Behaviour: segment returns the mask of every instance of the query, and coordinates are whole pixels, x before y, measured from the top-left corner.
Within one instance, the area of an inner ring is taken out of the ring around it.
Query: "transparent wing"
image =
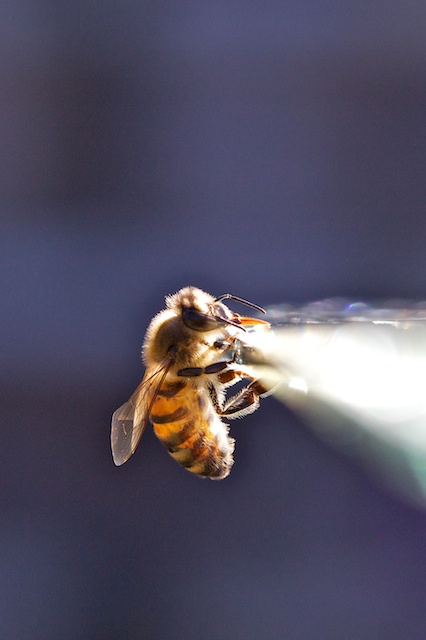
[[[268,317],[273,325],[272,331],[250,333],[250,345],[242,347],[241,359],[247,364],[253,365],[256,373],[271,387],[277,385],[274,393],[290,407],[301,414],[326,439],[351,454],[361,454],[374,470],[406,498],[426,507],[426,303],[394,303],[381,307],[331,300],[296,309],[284,304],[270,309]]]
[[[125,463],[135,451],[138,445],[147,424],[155,398],[171,365],[171,360],[169,359],[155,369],[147,369],[143,379],[128,401],[118,408],[112,416],[111,437],[111,446],[114,463],[119,466]]]

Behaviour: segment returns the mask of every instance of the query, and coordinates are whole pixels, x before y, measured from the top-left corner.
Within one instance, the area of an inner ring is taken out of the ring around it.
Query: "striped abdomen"
[[[234,441],[228,435],[228,428],[220,419],[214,409],[205,387],[196,387],[184,381],[165,382],[158,391],[151,412],[150,418],[157,436],[173,458],[191,472],[200,476],[209,477],[213,479],[224,479],[229,473],[233,463],[233,457]]]

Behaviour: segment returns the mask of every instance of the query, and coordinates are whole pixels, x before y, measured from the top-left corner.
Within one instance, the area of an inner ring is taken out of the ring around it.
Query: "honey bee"
[[[261,307],[229,294],[215,297],[197,288],[189,286],[166,298],[166,308],[155,316],[148,327],[142,349],[142,355],[146,370],[142,381],[128,401],[115,411],[112,417],[111,444],[113,459],[116,465],[124,464],[134,452],[140,440],[148,421],[152,422],[155,433],[172,457],[180,464],[196,475],[213,479],[222,479],[229,475],[233,462],[234,441],[229,435],[229,427],[222,420],[223,416],[232,419],[254,412],[259,407],[259,399],[270,392],[238,360],[246,332],[269,327],[269,323],[259,319],[241,316],[233,312],[223,303],[223,299],[231,299],[265,313]],[[226,400],[226,389],[240,380],[250,381],[236,394]]]

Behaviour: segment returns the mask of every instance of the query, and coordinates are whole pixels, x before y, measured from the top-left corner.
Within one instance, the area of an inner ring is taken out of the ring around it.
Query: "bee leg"
[[[185,368],[178,370],[177,375],[183,377],[194,377],[199,376],[203,374],[217,374],[225,370],[229,366],[230,362],[228,361],[220,361],[222,362],[217,362],[204,368],[198,367],[193,367]]]
[[[259,380],[253,379],[251,383],[234,396],[227,400],[223,408],[219,409],[218,414],[226,416],[230,418],[235,418],[244,416],[255,411],[259,407],[260,398],[269,395],[270,391],[265,388]]]
[[[190,368],[186,368],[178,370],[177,375],[181,377],[194,377],[202,375],[203,371],[203,368],[197,367],[188,367]]]

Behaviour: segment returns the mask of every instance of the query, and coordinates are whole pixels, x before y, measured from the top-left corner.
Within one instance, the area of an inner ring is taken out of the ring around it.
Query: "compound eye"
[[[182,317],[185,324],[190,328],[197,331],[210,331],[226,324],[226,321],[223,321],[219,318],[210,316],[202,313],[196,309],[190,307],[188,308],[183,308],[182,313]]]

